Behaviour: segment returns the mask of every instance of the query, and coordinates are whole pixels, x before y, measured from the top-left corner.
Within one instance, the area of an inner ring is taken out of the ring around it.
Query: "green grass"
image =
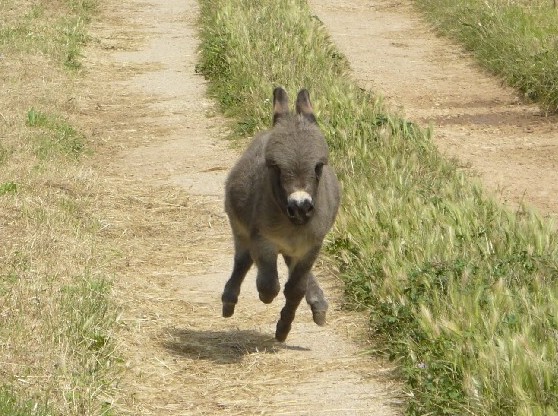
[[[18,401],[17,398],[11,390],[7,388],[0,388],[0,414],[7,416],[49,416],[53,414],[51,413],[36,402],[30,401],[23,403]]]
[[[41,159],[46,159],[61,154],[67,156],[77,157],[83,153],[85,149],[85,138],[82,134],[78,133],[74,127],[60,117],[43,113],[32,108],[27,113],[27,126],[38,129],[42,132],[34,136],[33,140],[36,154]]]
[[[327,240],[326,251],[346,283],[346,293],[353,306],[370,310],[370,322],[381,351],[397,361],[410,393],[406,413],[416,415],[511,415],[552,414],[558,406],[558,335],[558,265],[557,238],[551,227],[527,209],[512,213],[485,195],[477,183],[461,173],[453,162],[442,159],[430,139],[430,131],[388,114],[377,97],[358,88],[346,74],[346,62],[329,40],[326,32],[303,1],[202,0],[202,54],[198,70],[211,79],[210,91],[219,101],[225,113],[235,118],[235,137],[244,137],[271,124],[271,88],[282,84],[292,97],[300,87],[308,88],[331,150],[332,161],[343,184],[343,204],[334,229]]]
[[[13,182],[6,182],[0,184],[0,196],[4,195],[5,194],[13,193],[17,192],[17,184]]]
[[[418,6],[441,33],[448,35],[459,41],[476,56],[480,64],[501,77],[510,85],[520,90],[527,98],[539,102],[547,111],[558,112],[558,10],[554,8],[552,0],[520,0],[514,1],[492,0],[415,0]]]

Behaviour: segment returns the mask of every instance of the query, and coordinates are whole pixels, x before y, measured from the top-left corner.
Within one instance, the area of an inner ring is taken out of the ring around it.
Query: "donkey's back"
[[[339,185],[334,172],[328,164],[328,150],[326,142],[316,122],[307,91],[302,89],[297,96],[296,114],[289,114],[287,95],[283,89],[277,88],[274,92],[274,125],[272,129],[257,135],[231,171],[226,183],[225,208],[229,217],[235,244],[235,258],[233,271],[222,295],[224,316],[231,316],[238,299],[241,283],[254,261],[258,267],[257,285],[261,301],[269,303],[276,297],[280,289],[277,273],[277,255],[282,254],[289,268],[289,278],[285,286],[286,303],[277,326],[276,338],[282,341],[286,338],[299,303],[305,295],[312,309],[315,322],[321,325],[325,323],[327,304],[311,270],[326,234],[333,224],[339,205]]]

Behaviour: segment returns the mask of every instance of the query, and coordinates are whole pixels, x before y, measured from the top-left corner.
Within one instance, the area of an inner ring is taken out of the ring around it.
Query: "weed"
[[[75,70],[81,68],[81,64],[80,59],[82,56],[80,51],[82,47],[87,41],[87,37],[85,29],[85,23],[82,18],[78,17],[78,18],[69,19],[63,22],[60,32],[63,37],[62,42],[65,46],[64,56],[63,61],[65,66],[70,69]]]
[[[0,166],[1,166],[7,161],[9,157],[11,152],[4,146],[0,142]]]
[[[27,125],[31,127],[49,127],[51,124],[48,117],[43,113],[37,111],[33,108],[32,108],[28,111],[27,116]]]

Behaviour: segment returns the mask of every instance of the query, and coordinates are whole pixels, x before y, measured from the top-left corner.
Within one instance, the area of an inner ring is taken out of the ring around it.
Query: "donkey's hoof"
[[[273,295],[265,294],[260,292],[259,294],[259,298],[263,303],[268,304],[272,303],[272,302],[276,296],[277,295]]]
[[[315,323],[319,326],[323,326],[326,325],[326,311],[313,311],[313,319]]]
[[[231,317],[234,313],[235,308],[235,304],[233,303],[223,303],[222,313],[223,317]]]
[[[286,339],[291,329],[291,324],[286,324],[279,320],[276,327],[276,331],[275,336],[276,340],[280,342],[284,342]]]

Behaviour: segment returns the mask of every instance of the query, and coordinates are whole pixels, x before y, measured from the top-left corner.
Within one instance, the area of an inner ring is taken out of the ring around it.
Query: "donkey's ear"
[[[273,92],[273,125],[275,125],[278,120],[289,113],[287,92],[281,87],[276,87]]]
[[[309,93],[306,89],[301,89],[298,94],[296,104],[296,110],[297,114],[301,114],[303,116],[309,121],[313,123],[317,123],[310,100]]]

